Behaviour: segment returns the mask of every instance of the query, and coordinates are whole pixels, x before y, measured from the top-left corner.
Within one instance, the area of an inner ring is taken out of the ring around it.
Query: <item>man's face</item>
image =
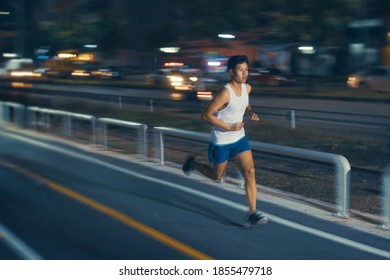
[[[238,64],[236,65],[235,69],[230,71],[231,76],[233,80],[239,83],[245,83],[248,77],[248,65],[245,61],[244,63]]]

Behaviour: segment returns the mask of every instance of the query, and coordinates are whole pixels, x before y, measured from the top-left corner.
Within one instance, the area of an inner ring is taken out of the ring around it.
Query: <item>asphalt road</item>
[[[10,130],[3,127],[0,131],[0,259],[61,259],[80,260],[159,259],[164,260],[185,259],[298,260],[306,259],[323,260],[390,259],[390,243],[388,237],[369,233],[290,209],[272,201],[259,201],[259,208],[269,216],[270,222],[265,227],[247,229],[243,227],[246,214],[246,201],[242,191],[236,191],[193,177],[187,177],[178,172],[167,172],[164,168],[97,151],[92,147],[81,147],[45,138],[35,134]]]

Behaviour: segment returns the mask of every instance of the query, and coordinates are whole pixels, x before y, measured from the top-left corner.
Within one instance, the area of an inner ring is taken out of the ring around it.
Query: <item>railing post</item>
[[[6,106],[5,106],[4,102],[0,101],[0,121],[5,121],[5,110]]]
[[[390,230],[390,165],[388,165],[385,169],[382,178],[382,186],[383,206],[383,219],[384,221],[382,227],[386,229]]]
[[[148,126],[144,124],[143,127],[143,155],[144,159],[143,159],[146,163],[147,159],[147,132]]]
[[[153,113],[154,111],[153,103],[153,99],[150,99],[150,112]]]
[[[161,131],[159,131],[159,143],[160,159],[160,165],[163,166],[164,164],[164,149],[163,136],[163,132]]]
[[[104,148],[104,150],[107,150],[108,149],[107,130],[107,124],[105,123],[103,123],[103,136],[104,144],[103,142]]]
[[[45,117],[45,119],[47,131],[48,131],[52,130],[50,128],[50,114],[46,112],[44,113],[43,113]]]
[[[5,102],[4,104],[4,108],[3,106],[4,110],[3,115],[3,120],[6,122],[10,122],[10,108]]]
[[[31,108],[33,107],[28,107],[27,110],[27,114],[28,128],[31,128],[36,129],[36,118],[35,111],[35,107]]]
[[[67,114],[67,135],[70,136],[72,135],[72,119],[71,114]]]
[[[91,119],[92,131],[92,143],[95,147],[96,145],[96,117],[92,117]]]
[[[349,214],[350,204],[350,195],[349,186],[350,176],[349,178],[351,168],[349,162],[344,156],[338,155],[335,159],[336,177],[337,199],[337,210],[336,215],[341,217],[348,218]]]
[[[295,110],[291,110],[290,114],[291,122],[291,128],[294,129],[296,128],[296,123]]]
[[[25,128],[25,106],[21,104],[16,104],[15,106],[14,104],[14,109],[15,119],[16,125],[21,128]]]
[[[61,117],[61,126],[62,134],[64,135],[68,135],[68,120],[67,115],[63,115],[59,116]]]

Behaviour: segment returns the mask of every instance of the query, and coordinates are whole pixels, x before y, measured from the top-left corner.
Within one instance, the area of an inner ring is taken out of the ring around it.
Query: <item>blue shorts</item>
[[[235,157],[237,155],[250,149],[248,138],[245,136],[241,138],[241,139],[234,143],[230,144],[222,145],[210,144],[208,150],[209,162],[215,164],[219,164],[224,162],[230,159]]]

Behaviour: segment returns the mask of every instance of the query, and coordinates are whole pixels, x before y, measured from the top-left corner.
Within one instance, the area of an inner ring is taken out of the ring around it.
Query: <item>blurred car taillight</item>
[[[196,94],[197,99],[202,100],[211,100],[213,97],[213,92],[211,91],[197,91]]]

